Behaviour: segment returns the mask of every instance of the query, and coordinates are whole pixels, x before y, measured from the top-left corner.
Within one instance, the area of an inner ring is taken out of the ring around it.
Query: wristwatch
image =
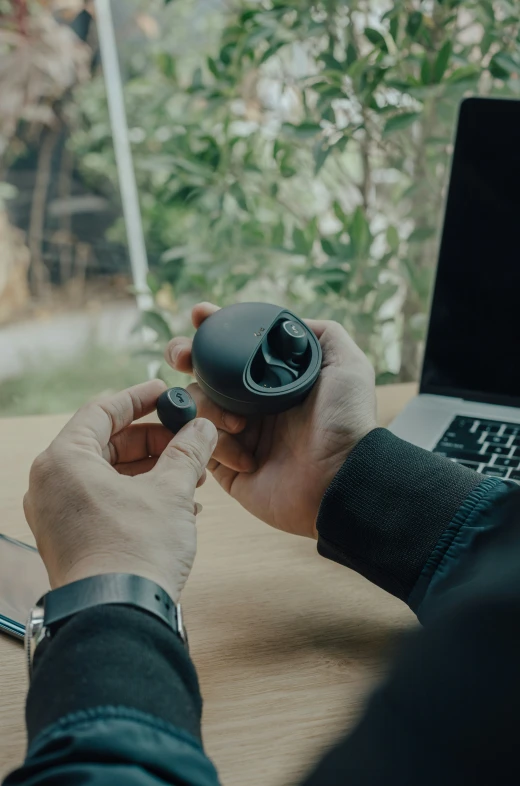
[[[156,583],[143,577],[129,574],[101,574],[77,581],[48,592],[40,598],[30,613],[25,632],[25,647],[29,675],[31,679],[35,651],[39,644],[46,639],[51,639],[58,629],[77,613],[100,605],[113,604],[139,608],[153,615],[169,626],[187,648],[187,635],[183,624],[181,606],[173,602],[168,594]]]

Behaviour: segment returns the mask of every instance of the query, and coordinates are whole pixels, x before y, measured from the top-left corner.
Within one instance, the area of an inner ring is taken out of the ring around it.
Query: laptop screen
[[[460,114],[440,252],[421,382],[421,392],[455,396],[495,403],[520,404],[520,101],[472,98],[462,103]]]

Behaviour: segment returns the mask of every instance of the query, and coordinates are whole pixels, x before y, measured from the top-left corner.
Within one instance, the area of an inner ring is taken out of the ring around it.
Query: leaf
[[[389,226],[386,233],[386,237],[389,248],[393,251],[397,251],[399,247],[400,241],[399,235],[397,229],[393,226]]]
[[[301,139],[312,138],[322,131],[321,125],[310,122],[304,122],[299,125],[295,125],[288,123],[283,123],[282,129],[287,133]]]
[[[310,279],[317,279],[315,286],[316,292],[320,294],[328,294],[332,292],[339,294],[341,293],[348,281],[349,277],[348,272],[338,269],[325,273],[320,269],[314,269],[310,275]]]
[[[332,84],[326,81],[321,81],[313,84],[312,89],[316,91],[320,96],[325,97],[333,98],[334,97],[344,97],[345,95],[343,90],[340,86]]]
[[[336,250],[335,246],[331,240],[327,238],[321,238],[321,246],[325,254],[330,257],[336,257]]]
[[[354,252],[357,257],[362,257],[367,254],[370,246],[372,237],[370,232],[369,225],[364,212],[362,208],[358,206],[353,217],[349,232]]]
[[[494,78],[503,79],[507,79],[512,75],[517,75],[520,71],[520,65],[509,55],[505,53],[497,53],[491,60],[489,66],[489,71]]]
[[[388,52],[388,46],[384,37],[381,33],[373,28],[367,27],[364,31],[366,38],[375,46],[385,52]]]
[[[277,53],[282,47],[286,45],[286,41],[279,41],[268,47],[260,59],[259,63],[260,65],[264,63]]]
[[[413,230],[407,239],[409,243],[423,242],[431,238],[436,234],[436,229],[429,227],[424,227]]]
[[[243,25],[247,22],[254,18],[259,12],[259,10],[255,9],[251,9],[243,12],[240,16],[240,23]]]
[[[275,247],[282,247],[284,242],[284,238],[285,234],[284,225],[282,221],[280,221],[273,227],[272,234],[272,242]]]
[[[483,35],[480,43],[481,55],[484,56],[488,53],[491,47],[494,42],[495,38],[494,31],[486,30]]]
[[[164,341],[169,341],[172,337],[172,332],[169,325],[161,314],[157,311],[151,310],[153,311],[145,311],[141,316],[141,326],[151,328],[156,333],[159,340]]]
[[[425,54],[422,61],[421,70],[421,81],[423,85],[429,85],[431,81],[432,71],[431,64],[427,54]]]
[[[178,246],[167,250],[161,255],[160,259],[161,263],[165,264],[174,261],[182,261],[189,253],[189,248],[186,246]]]
[[[386,135],[398,131],[402,130],[410,126],[420,118],[420,113],[416,112],[406,112],[394,116],[388,119],[385,124],[383,133]]]
[[[306,256],[310,251],[310,247],[303,231],[299,228],[295,227],[293,231],[293,239],[294,249],[297,254],[304,255]]]
[[[390,22],[390,34],[395,42],[397,43],[399,33],[399,29],[400,23],[399,14],[395,13]]]
[[[459,68],[452,72],[452,74],[448,77],[447,82],[451,84],[454,84],[471,80],[476,78],[480,75],[480,70],[477,66],[473,65],[468,65]]]
[[[244,192],[242,187],[238,181],[235,181],[232,185],[229,190],[230,193],[234,198],[239,206],[242,210],[246,211],[248,210],[246,196]]]
[[[157,55],[157,62],[159,69],[164,76],[171,79],[176,79],[176,61],[169,53],[162,52]]]
[[[315,164],[314,171],[315,176],[319,173],[331,151],[331,147],[325,147],[323,141],[319,140],[314,147],[313,152],[314,162]]]
[[[339,61],[332,55],[328,53],[323,53],[319,56],[318,60],[324,63],[325,67],[333,71],[338,71],[342,72],[345,70],[346,64]]]
[[[418,11],[414,11],[409,15],[406,27],[406,33],[410,38],[415,39],[423,23],[423,17],[422,13]]]
[[[345,226],[347,223],[347,216],[342,208],[340,203],[336,200],[333,204],[333,209],[335,215],[341,223]]]
[[[433,67],[432,81],[437,84],[440,83],[446,71],[451,57],[452,49],[452,42],[449,40],[444,43],[439,51]]]
[[[149,272],[147,276],[147,283],[152,295],[156,296],[160,290],[161,286],[160,282],[156,275],[150,272]]]
[[[284,154],[280,162],[280,173],[283,178],[288,178],[292,177],[298,173],[296,169],[291,162],[291,158],[289,153],[284,153]]]
[[[192,82],[190,88],[189,87],[190,92],[197,92],[203,89],[204,85],[202,77],[202,71],[201,67],[197,67],[193,73]]]
[[[215,61],[212,57],[207,57],[207,64],[208,68],[211,73],[216,79],[220,79],[220,74],[219,70]]]
[[[356,49],[352,43],[353,42],[349,42],[347,46],[346,59],[346,64],[349,68],[357,59],[357,53]]]
[[[480,4],[482,8],[488,17],[487,21],[493,24],[495,21],[495,15],[492,0],[481,0]]]
[[[431,285],[432,271],[417,266],[409,259],[406,258],[401,260],[407,280],[413,289],[425,304],[428,300],[431,289]]]
[[[219,54],[219,58],[221,62],[225,67],[231,65],[233,52],[236,50],[236,46],[235,42],[230,42],[222,47]]]

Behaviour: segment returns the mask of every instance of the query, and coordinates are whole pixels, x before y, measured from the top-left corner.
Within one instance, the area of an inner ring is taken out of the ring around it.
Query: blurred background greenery
[[[129,124],[150,266],[149,284],[156,307],[141,318],[156,337],[143,350],[155,358],[174,332],[189,330],[189,308],[201,298],[224,305],[239,300],[265,300],[287,305],[303,316],[338,319],[371,357],[380,383],[418,379],[456,116],[460,99],[469,94],[520,97],[520,7],[516,0],[313,0],[113,0]],[[55,54],[68,65],[69,81],[34,91],[36,111],[24,107],[0,123],[5,187],[16,187],[16,163],[36,154],[35,177],[28,228],[6,201],[6,216],[24,232],[18,253],[28,271],[30,303],[56,304],[64,290],[78,309],[101,278],[103,297],[122,297],[129,280],[112,135],[91,4],[1,0],[3,34],[19,29],[21,5],[39,36],[49,36],[49,20],[66,35],[71,48]],[[129,377],[87,354],[85,361],[75,356],[72,364],[98,366],[95,385],[61,368],[65,387],[71,389],[70,406],[77,405],[75,388],[85,384],[85,395],[142,375],[144,369],[128,354]],[[61,205],[76,192],[104,204],[96,223],[89,212],[88,238],[71,216],[49,208],[54,180],[61,189]],[[5,37],[0,39],[0,90],[6,73],[1,64],[17,48]],[[0,413],[18,411],[9,392],[0,396]],[[23,411],[36,411],[36,404],[24,404]],[[115,270],[108,262],[120,258]]]

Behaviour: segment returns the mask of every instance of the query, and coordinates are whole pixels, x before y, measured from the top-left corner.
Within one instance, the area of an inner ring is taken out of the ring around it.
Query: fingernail
[[[242,425],[242,418],[234,414],[228,412],[224,412],[222,417],[223,423],[229,430],[234,431],[238,430]]]
[[[170,360],[173,366],[175,366],[181,347],[177,346],[170,350]]]
[[[207,440],[211,442],[212,450],[213,450],[217,443],[218,439],[218,434],[215,427],[212,422],[204,418],[198,418],[193,421],[192,422],[195,428],[199,430]]]

